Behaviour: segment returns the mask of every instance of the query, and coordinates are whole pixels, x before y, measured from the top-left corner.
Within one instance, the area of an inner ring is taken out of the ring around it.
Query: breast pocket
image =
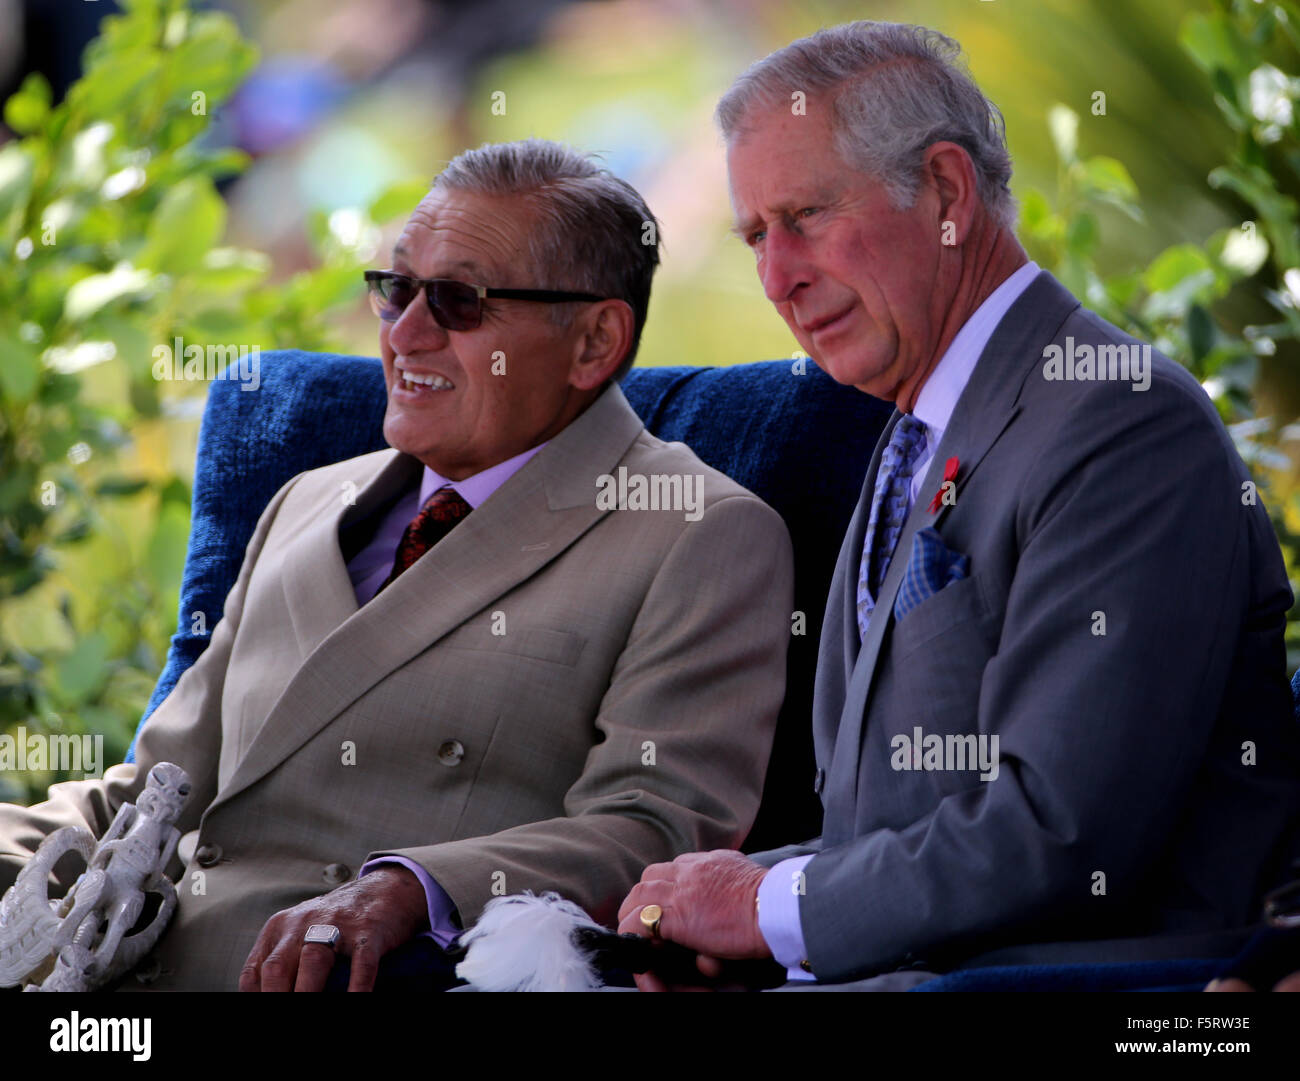
[[[577,664],[586,643],[586,638],[571,631],[537,626],[513,628],[507,626],[504,634],[479,636],[472,642],[458,641],[451,644],[456,648],[518,656],[571,667]]]
[[[893,631],[894,650],[895,658],[900,661],[915,650],[940,637],[962,624],[974,621],[988,621],[989,608],[983,596],[982,579],[978,576],[969,576],[947,585],[912,609],[902,620],[895,621]]]
[[[979,576],[973,576],[951,583],[915,607],[903,619],[893,624],[890,642],[890,666],[903,698],[919,719],[924,718],[931,727],[941,731],[972,731],[977,718],[979,694],[984,669],[997,645],[996,621]]]

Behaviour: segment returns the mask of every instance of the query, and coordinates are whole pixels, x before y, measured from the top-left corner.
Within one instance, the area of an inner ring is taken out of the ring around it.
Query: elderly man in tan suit
[[[369,273],[387,385],[386,450],[298,475],[281,488],[262,514],[210,645],[141,730],[136,763],[112,767],[102,779],[57,784],[36,807],[0,806],[0,887],[7,887],[42,837],[62,825],[86,825],[99,835],[159,760],[179,763],[193,779],[176,866],[180,907],[154,954],[123,987],[206,989],[320,989],[338,953],[351,956],[351,987],[371,987],[381,955],[424,931],[443,945],[496,894],[554,889],[608,922],[644,866],[691,850],[739,846],[755,817],[783,687],[793,579],[788,534],[772,509],[677,445],[649,436],[617,386],[638,345],[658,255],[649,211],[634,190],[585,158],[549,142],[486,145],[453,161],[412,215],[394,251],[394,271]],[[611,507],[612,477],[657,497]]]

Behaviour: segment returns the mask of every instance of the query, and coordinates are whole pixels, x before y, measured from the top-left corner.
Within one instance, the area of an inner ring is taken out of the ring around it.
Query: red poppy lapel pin
[[[929,508],[930,513],[936,513],[943,502],[945,493],[951,486],[955,486],[960,464],[958,457],[954,456],[947,459],[945,466],[943,483],[935,494]]]

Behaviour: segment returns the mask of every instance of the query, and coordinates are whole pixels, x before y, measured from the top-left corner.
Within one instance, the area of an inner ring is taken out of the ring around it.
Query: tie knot
[[[923,451],[926,444],[926,425],[912,414],[904,413],[900,418],[894,428],[882,462],[882,470],[906,470],[910,473],[910,466]]]
[[[447,485],[434,492],[424,504],[412,522],[415,531],[423,533],[426,527],[454,525],[470,513],[471,508],[453,487]]]

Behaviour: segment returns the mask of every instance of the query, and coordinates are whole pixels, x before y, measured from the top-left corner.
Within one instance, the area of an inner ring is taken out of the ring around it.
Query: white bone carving
[[[135,804],[124,803],[98,845],[89,831],[77,826],[61,828],[45,838],[0,902],[0,986],[23,984],[26,991],[88,991],[104,986],[135,966],[156,943],[177,905],[174,887],[163,873],[174,852],[181,833],[174,827],[192,787],[182,768],[166,762],[155,764]],[[76,852],[88,865],[63,899],[51,901],[48,894],[50,872],[59,859],[69,852]],[[146,894],[158,893],[162,900],[155,918],[136,934],[129,934],[144,909]]]

